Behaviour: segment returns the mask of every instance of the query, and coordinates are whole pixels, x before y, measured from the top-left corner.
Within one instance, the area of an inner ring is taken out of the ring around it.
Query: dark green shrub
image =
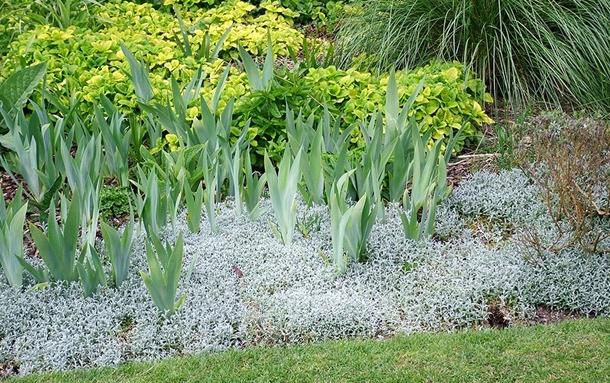
[[[311,94],[311,85],[304,81],[298,80],[298,76],[292,76],[289,72],[277,77],[270,89],[247,93],[238,103],[235,110],[235,118],[240,131],[246,123],[250,121],[249,143],[253,151],[253,162],[255,166],[262,167],[262,160],[266,150],[272,159],[279,160],[284,152],[286,137],[286,106],[295,111],[301,110],[305,113],[312,113],[314,109],[313,105],[315,96]]]
[[[295,19],[300,23],[314,23],[320,26],[325,26],[332,25],[337,18],[342,5],[349,1],[335,0],[280,0],[279,3],[284,7],[299,13],[299,16]],[[202,8],[207,9],[219,6],[221,3],[225,3],[228,1],[220,0],[148,0],[147,2],[166,7],[176,5],[188,9],[193,9]],[[266,0],[243,0],[258,6]]]
[[[591,107],[609,108],[610,102],[610,8],[610,2],[593,0],[381,0],[371,2],[361,0],[343,22],[339,35],[342,48],[342,58],[345,63],[362,54],[371,55],[375,64],[384,68],[395,66],[411,68],[426,63],[431,59],[456,60],[471,64],[478,76],[486,80],[493,94],[508,99],[515,105],[524,105],[535,99],[560,104],[567,103]]]
[[[129,215],[130,213],[131,194],[128,188],[124,188],[112,186],[106,186],[102,188],[100,195],[100,213],[104,220],[109,221],[114,218],[123,218]]]

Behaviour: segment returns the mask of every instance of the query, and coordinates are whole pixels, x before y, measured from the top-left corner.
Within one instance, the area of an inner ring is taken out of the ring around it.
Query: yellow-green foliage
[[[415,90],[420,80],[424,78],[424,86],[413,106],[411,112],[421,126],[422,132],[427,132],[432,129],[432,139],[442,139],[448,135],[451,129],[464,128],[465,137],[472,137],[476,132],[476,127],[493,122],[485,113],[477,100],[492,101],[490,95],[485,93],[484,83],[479,79],[470,77],[460,63],[434,63],[429,65],[409,71],[399,71],[396,75],[398,90],[402,102],[406,101]],[[388,80],[388,75],[378,76],[353,69],[340,70],[333,66],[325,68],[310,69],[304,80],[311,84],[318,99],[341,110],[344,122],[348,125],[362,120],[375,111],[383,108]]]
[[[307,116],[311,113],[322,114],[322,105],[326,105],[334,116],[341,116],[341,126],[345,128],[364,121],[375,111],[384,109],[388,75],[379,76],[354,69],[343,70],[330,66],[325,68],[310,68],[302,75],[284,72],[277,77],[271,89],[252,93],[248,91],[236,102],[235,111],[238,127],[250,119],[250,139],[255,152],[261,159],[266,150],[275,160],[280,158],[286,138],[285,127],[285,104]],[[424,79],[424,86],[411,109],[411,114],[420,125],[422,133],[431,133],[432,140],[445,139],[451,131],[462,129],[462,135],[456,146],[459,151],[465,141],[476,136],[478,127],[492,122],[491,118],[484,113],[479,101],[491,102],[491,96],[485,92],[484,83],[479,79],[471,78],[460,63],[433,63],[411,71],[398,71],[396,76],[399,95],[402,104],[412,95],[420,81]],[[353,129],[352,142],[355,147],[365,145],[359,129]],[[226,87],[240,86],[237,80]]]
[[[118,45],[122,42],[150,67],[151,82],[160,99],[168,92],[170,75],[182,80],[190,78],[196,68],[203,66],[206,73],[214,80],[223,69],[224,61],[218,60],[212,63],[203,63],[184,55],[182,46],[176,42],[176,36],[181,35],[176,17],[168,13],[154,9],[150,4],[137,4],[129,2],[111,2],[99,7],[97,14],[102,26],[95,30],[73,27],[63,29],[42,25],[24,33],[13,42],[7,55],[7,60],[0,73],[0,78],[5,77],[15,69],[25,64],[48,62],[48,84],[65,102],[71,97],[80,98],[91,104],[102,95],[108,95],[124,112],[131,112],[137,101],[127,75],[128,65]],[[202,44],[207,30],[213,43],[231,26],[231,30],[220,53],[222,59],[236,58],[238,43],[255,55],[266,49],[268,30],[272,36],[274,52],[279,55],[287,55],[289,47],[298,50],[303,40],[303,34],[294,28],[291,18],[294,12],[282,7],[278,3],[266,1],[257,7],[243,1],[229,1],[223,5],[205,12],[187,12],[183,16],[191,34],[189,43],[195,52]],[[238,83],[236,97],[245,91]]]
[[[174,15],[147,4],[113,1],[98,7],[96,28],[72,27],[61,29],[46,25],[38,26],[25,32],[12,44],[5,64],[0,70],[0,78],[7,75],[20,66],[45,61],[48,65],[47,85],[66,103],[70,98],[82,99],[81,109],[87,113],[102,95],[109,97],[120,110],[132,114],[137,105],[135,93],[128,77],[129,66],[120,48],[121,42],[150,68],[150,79],[157,101],[163,102],[169,98],[169,79],[172,75],[184,84],[189,80],[197,68],[202,67],[207,76],[201,94],[210,101],[219,77],[229,63],[238,57],[237,49],[240,44],[253,55],[263,55],[267,45],[267,33],[271,34],[275,56],[287,56],[289,49],[299,50],[305,36],[292,25],[297,13],[281,6],[279,2],[264,1],[258,6],[242,1],[231,0],[209,10],[184,11],[182,15],[189,31],[190,47],[195,53],[203,43],[207,31],[213,46],[230,27],[218,59],[208,62],[186,55],[180,42],[181,31]],[[388,77],[354,69],[341,70],[335,67],[300,69],[296,72],[278,70],[270,90],[250,92],[246,74],[233,64],[220,101],[220,110],[230,98],[235,99],[235,132],[251,120],[249,139],[259,161],[266,150],[276,160],[282,152],[286,138],[285,125],[285,104],[305,115],[316,113],[319,117],[325,104],[335,116],[341,116],[343,129],[363,120],[376,110],[383,109]],[[421,79],[425,77],[425,86],[413,106],[412,114],[421,125],[423,132],[432,131],[432,139],[444,139],[452,129],[464,128],[464,139],[474,136],[478,126],[491,122],[477,101],[487,98],[482,81],[469,76],[459,63],[434,63],[411,71],[398,71],[397,76],[398,90],[402,101],[406,101]],[[195,100],[187,111],[188,118],[199,116],[199,103]],[[355,128],[352,140],[355,146],[363,145],[359,131]]]

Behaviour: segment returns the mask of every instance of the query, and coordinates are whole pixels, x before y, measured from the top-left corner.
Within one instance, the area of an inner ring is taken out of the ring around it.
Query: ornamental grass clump
[[[525,106],[538,99],[556,104],[568,103],[579,106],[608,109],[610,98],[610,29],[610,2],[593,0],[519,0],[509,1],[487,0],[381,0],[373,2],[362,1],[356,2],[352,12],[347,15],[341,24],[338,38],[343,62],[347,63],[362,54],[367,55],[372,67],[386,68],[395,66],[409,68],[424,65],[433,60],[460,61],[471,67],[478,76],[486,81],[495,97],[505,98],[515,106]]]

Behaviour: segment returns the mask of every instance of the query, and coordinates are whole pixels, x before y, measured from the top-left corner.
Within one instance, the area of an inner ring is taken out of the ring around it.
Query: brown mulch
[[[17,375],[19,371],[19,365],[14,361],[10,361],[10,360],[6,362],[0,362],[0,380],[12,376]]]
[[[568,320],[572,320],[586,318],[586,315],[574,312],[552,308],[545,306],[539,306],[532,318],[525,320],[514,320],[511,316],[509,307],[504,303],[497,301],[493,301],[488,304],[488,310],[487,325],[493,328],[505,328],[514,325],[544,325],[556,323]]]
[[[466,178],[476,170],[493,167],[497,156],[497,154],[495,153],[483,154],[467,154],[459,155],[450,161],[447,166],[447,180],[449,185],[454,188],[458,186],[461,181]]]
[[[542,306],[537,309],[536,314],[533,320],[536,324],[549,324],[558,322],[566,320],[571,320],[578,319],[586,317],[585,315],[577,313],[561,310],[554,309],[544,306]]]
[[[0,188],[2,189],[4,200],[7,202],[11,201],[14,197],[19,187],[19,184],[15,183],[14,179],[5,171],[0,171]]]

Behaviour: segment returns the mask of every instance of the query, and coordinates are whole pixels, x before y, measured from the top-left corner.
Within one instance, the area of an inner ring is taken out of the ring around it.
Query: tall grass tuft
[[[610,2],[594,0],[380,0],[373,2],[359,0],[340,26],[338,34],[342,63],[347,64],[363,53],[369,56],[365,62],[380,69],[396,66],[410,68],[427,63],[433,59],[462,61],[470,65],[477,74],[486,80],[493,94],[508,101],[516,108],[537,100],[557,105],[610,109]]]

